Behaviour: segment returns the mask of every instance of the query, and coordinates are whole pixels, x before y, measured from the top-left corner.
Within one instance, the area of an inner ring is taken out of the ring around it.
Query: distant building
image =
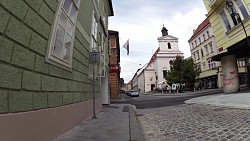
[[[130,80],[127,84],[127,90],[131,90],[132,88],[132,81]]]
[[[179,49],[178,40],[179,39],[173,36],[169,35],[168,34],[168,30],[163,26],[162,31],[161,29],[162,35],[162,36],[158,38],[158,40],[159,46],[155,52],[152,56],[148,64],[140,71],[138,75],[140,76],[140,81],[139,83],[144,80],[144,88],[142,84],[138,85],[142,88],[139,88],[145,91],[143,92],[146,92],[154,90],[157,86],[163,82],[167,81],[165,78],[170,70],[170,61],[171,61],[175,60],[176,56],[181,56],[183,59],[183,54]],[[142,76],[143,74],[144,78],[141,78]]]
[[[197,78],[197,82],[195,86],[197,87],[205,89],[210,88],[219,88],[223,87],[222,74],[220,70],[221,70],[220,63],[219,61],[214,61],[212,60],[212,56],[217,55],[218,51],[216,47],[215,39],[211,25],[208,19],[205,19],[194,31],[192,36],[191,37],[188,41],[190,46],[191,56],[197,68],[196,69],[200,70],[200,74]]]
[[[134,90],[138,90],[138,73],[140,70],[141,69],[137,69],[136,73],[134,75],[134,77],[133,75],[131,82],[132,80],[132,89]]]
[[[111,100],[112,99],[119,99],[120,97],[120,53],[119,36],[119,32],[117,31],[109,30],[109,54],[110,52],[109,61],[109,67],[110,65],[109,73],[110,91]]]

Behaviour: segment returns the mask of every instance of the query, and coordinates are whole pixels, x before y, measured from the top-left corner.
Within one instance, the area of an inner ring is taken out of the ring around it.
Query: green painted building
[[[96,98],[96,111],[101,110],[104,99],[109,94],[108,85],[108,17],[113,15],[112,0],[0,0],[0,126],[0,140],[33,140],[40,141],[50,140],[79,122],[84,119],[91,117],[93,113],[92,99],[93,89],[93,80],[95,80],[94,87]],[[89,55],[94,49],[100,53],[100,64],[95,67],[95,78],[93,78],[93,67],[89,62]]]

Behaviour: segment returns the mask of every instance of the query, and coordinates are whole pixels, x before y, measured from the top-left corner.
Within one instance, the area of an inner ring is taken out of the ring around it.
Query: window
[[[195,39],[195,46],[197,46],[197,41]]]
[[[249,15],[242,1],[243,0],[236,0],[236,2],[243,17],[243,19],[247,19],[245,18],[249,17]],[[237,11],[237,13],[238,13],[238,12]]]
[[[57,16],[55,17],[58,17],[55,22],[53,27],[54,27],[51,37],[50,46],[49,44],[48,58],[68,68],[70,68],[72,63],[72,56],[73,50],[74,34],[76,25],[76,21],[79,8],[80,0],[62,0],[60,6],[59,10],[57,12]]]
[[[237,61],[237,66],[240,67],[245,67],[245,62],[243,61]]]
[[[98,26],[97,19],[98,19],[96,14],[93,10],[92,19],[92,23],[91,36],[91,40],[90,51],[93,51],[94,48],[96,51],[99,51],[98,44],[97,35],[98,37],[97,33],[98,35]],[[97,73],[97,71],[98,65],[93,64],[89,64],[89,75],[88,75],[90,79],[96,79]],[[95,74],[95,78],[93,78],[93,70]],[[114,51],[110,52],[114,54]]]
[[[171,45],[168,41],[168,49],[171,49]]]
[[[225,25],[227,31],[231,29],[231,27],[228,20],[226,15],[223,9],[220,13],[222,19]]]
[[[206,55],[208,55],[209,54],[208,49],[206,44],[204,47],[206,51]]]
[[[196,62],[196,56],[194,52],[193,54],[193,58]]]
[[[192,50],[194,47],[193,42],[192,44]]]
[[[203,34],[203,39],[205,42],[205,34]]]
[[[91,40],[91,46],[92,50],[93,48],[97,48],[97,37],[98,25],[96,15],[93,11],[92,21],[92,25]]]
[[[204,57],[203,49],[201,47],[201,56]]]
[[[207,33],[208,39],[210,36],[210,34],[208,30]]]
[[[209,68],[210,70],[216,67],[216,63],[212,61],[212,59],[210,57],[208,60],[207,58]]]
[[[201,44],[201,40],[199,36],[198,40],[199,38],[199,44]]]
[[[249,17],[248,11],[247,10],[242,0],[232,0],[230,1],[234,4],[233,5],[232,7],[227,7],[223,8],[221,12],[220,13],[222,19],[226,27],[226,29],[227,31],[231,29],[233,27],[240,23],[239,19],[240,17],[240,20],[243,20]]]
[[[212,42],[209,43],[209,44],[211,52],[212,54],[213,50],[214,52]]]
[[[168,70],[163,70],[163,78],[166,78],[168,74],[167,71]]]
[[[116,48],[116,42],[115,38],[110,38],[109,42],[110,48]]]
[[[199,60],[200,59],[199,50],[196,51],[197,55],[197,59]]]

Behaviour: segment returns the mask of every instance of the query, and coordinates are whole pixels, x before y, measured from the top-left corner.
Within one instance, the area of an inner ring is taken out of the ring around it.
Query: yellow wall
[[[224,23],[221,19],[219,13],[218,13],[221,8],[221,6],[224,7],[223,4],[225,4],[224,2],[211,8],[208,6],[208,2],[207,0],[203,0],[208,12],[208,17],[210,22],[213,29],[216,42],[217,48],[219,48],[223,47],[224,50],[230,46],[240,41],[245,38],[246,38],[246,36],[241,25],[239,24],[231,29],[230,31],[226,32],[225,30]],[[245,27],[247,31],[247,34],[250,35],[250,15],[248,18],[243,21]],[[243,0],[249,12],[250,6],[250,1],[248,0]],[[218,1],[223,1],[221,0],[215,0]]]

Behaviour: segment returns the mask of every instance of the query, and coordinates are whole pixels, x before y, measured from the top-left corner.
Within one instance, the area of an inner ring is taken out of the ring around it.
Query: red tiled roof
[[[155,60],[156,56],[160,49],[159,46],[158,48],[152,56],[149,62],[149,64],[153,62]]]
[[[188,41],[188,42],[192,39],[203,29],[208,25],[211,23],[209,21],[207,17],[197,28],[194,32],[192,36]]]
[[[118,33],[118,31],[110,30],[107,31],[110,33]]]

